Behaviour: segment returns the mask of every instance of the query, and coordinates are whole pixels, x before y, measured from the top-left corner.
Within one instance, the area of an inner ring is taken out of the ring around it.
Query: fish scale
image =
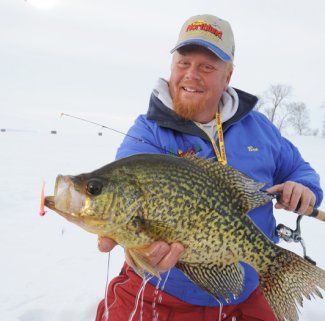
[[[156,240],[163,240],[169,243],[179,241],[184,245],[185,251],[177,265],[190,279],[218,300],[225,300],[229,302],[240,295],[243,289],[244,277],[241,262],[249,264],[259,273],[261,288],[279,321],[298,321],[297,304],[302,305],[303,297],[322,296],[318,288],[325,289],[325,271],[311,264],[297,255],[275,245],[261,232],[247,215],[247,211],[271,201],[273,197],[261,191],[263,184],[256,182],[233,168],[213,161],[191,157],[182,158],[168,155],[154,154],[140,154],[116,161],[90,173],[64,178],[58,178],[55,190],[61,192],[56,195],[45,198],[45,205],[89,231],[98,235],[110,237],[123,246],[132,259],[131,265],[140,276],[147,272],[159,276],[154,266],[150,265],[141,251]],[[95,186],[93,195],[89,186]],[[70,193],[74,189],[79,192]]]

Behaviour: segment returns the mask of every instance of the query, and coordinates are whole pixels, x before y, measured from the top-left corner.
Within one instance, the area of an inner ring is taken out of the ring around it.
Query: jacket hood
[[[172,110],[170,105],[172,101],[165,98],[154,90],[150,98],[148,111],[147,112],[147,117],[148,119],[156,121],[159,126],[175,130],[186,134],[190,134],[198,136],[201,138],[209,141],[209,138],[204,131],[201,130],[193,121],[185,119],[179,116]],[[241,119],[251,111],[257,103],[258,99],[257,97],[253,95],[235,88],[232,89],[237,93],[239,100],[238,107],[235,113],[227,120],[223,124],[223,130],[224,132],[234,123]]]

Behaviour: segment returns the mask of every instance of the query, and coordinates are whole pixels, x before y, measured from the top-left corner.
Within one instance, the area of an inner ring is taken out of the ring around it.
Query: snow
[[[46,182],[46,195],[52,194],[57,174],[76,174],[93,170],[113,160],[115,152],[123,136],[103,129],[103,136],[98,136],[96,127],[79,133],[58,131],[56,135],[46,132],[9,130],[0,134],[1,157],[0,168],[1,183],[0,188],[0,249],[2,258],[0,280],[1,287],[0,298],[0,321],[89,321],[94,320],[98,302],[104,295],[107,277],[108,255],[97,250],[97,237],[84,231],[68,222],[52,211],[48,211],[43,218],[38,215],[42,180]],[[324,223],[313,218],[303,218],[302,223],[302,230],[307,249],[307,254],[316,261],[321,268],[325,269],[324,242]],[[310,161],[321,176],[324,189],[325,168],[322,163],[325,156],[324,139],[316,137],[292,137],[293,141],[300,149],[306,160]],[[325,312],[324,300],[317,299],[310,302],[306,299],[300,320],[305,321],[320,320],[324,318]],[[118,274],[123,260],[123,251],[117,247],[111,254],[109,279]],[[294,228],[296,215],[279,210],[277,216],[281,222]],[[299,245],[290,243],[283,245],[301,255],[302,250]]]

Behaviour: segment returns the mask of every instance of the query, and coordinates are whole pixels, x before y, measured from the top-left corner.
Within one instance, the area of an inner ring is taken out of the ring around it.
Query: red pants
[[[186,303],[155,288],[152,284],[147,283],[144,289],[143,298],[137,299],[142,283],[142,279],[133,272],[129,270],[125,273],[113,279],[109,285],[107,306],[109,307],[108,314],[105,314],[105,300],[101,301],[98,307],[96,321],[175,321],[219,321],[219,316],[221,321],[278,321],[259,288],[256,289],[247,300],[240,304],[236,305],[222,307],[220,312],[220,307],[208,307],[191,305]],[[133,318],[130,318],[133,312],[134,314]]]

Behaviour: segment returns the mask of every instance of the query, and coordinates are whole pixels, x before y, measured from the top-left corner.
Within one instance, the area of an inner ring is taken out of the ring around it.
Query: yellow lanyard
[[[220,151],[220,155],[219,153],[220,159],[218,157],[218,161],[222,163],[223,165],[227,165],[227,160],[225,147],[223,133],[221,118],[220,113],[218,110],[216,113],[216,119],[218,138],[219,145]]]
[[[210,137],[209,134],[207,134],[210,139],[211,142],[215,153],[217,157],[218,161],[224,165],[227,165],[227,160],[225,147],[223,134],[221,118],[220,113],[218,110],[216,113],[216,117],[217,133],[218,137],[219,149],[218,148],[213,138]],[[198,124],[200,128],[206,132],[201,124]]]
[[[222,125],[220,113],[218,110],[216,113],[216,119],[217,131],[218,137],[219,149],[218,148],[214,140],[215,139],[211,139],[211,142],[213,146],[215,153],[217,157],[218,161],[224,165],[227,165],[227,162],[226,153],[223,135]]]

